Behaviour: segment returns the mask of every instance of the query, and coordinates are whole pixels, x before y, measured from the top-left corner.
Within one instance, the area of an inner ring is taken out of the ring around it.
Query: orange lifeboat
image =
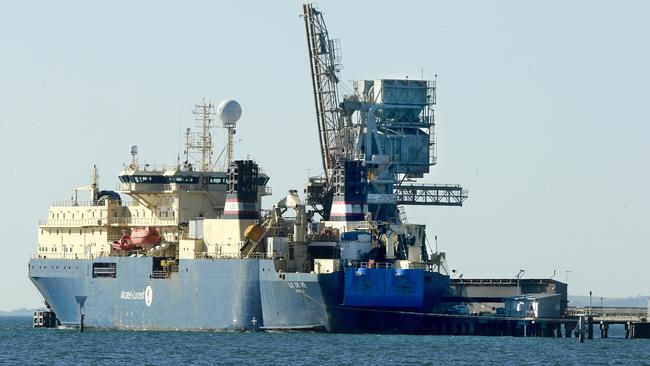
[[[160,243],[161,237],[159,233],[155,227],[142,227],[138,228],[134,228],[131,233],[130,238],[131,242],[136,246],[141,247],[145,249],[149,249],[156,244]]]

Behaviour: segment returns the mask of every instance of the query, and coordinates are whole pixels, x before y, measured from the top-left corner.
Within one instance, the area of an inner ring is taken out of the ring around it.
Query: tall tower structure
[[[198,170],[202,172],[207,172],[212,170],[212,153],[213,143],[212,136],[210,129],[214,127],[214,105],[204,100],[201,104],[196,104],[193,113],[195,115],[196,127],[201,132],[194,133],[188,128],[186,131],[186,165],[189,161],[190,155],[197,154],[199,158],[194,158],[199,164]]]
[[[240,119],[242,112],[241,107],[237,101],[233,100],[223,100],[217,108],[217,113],[219,118],[222,122],[227,135],[226,154],[226,158],[224,164],[224,170],[228,168],[233,158],[233,136],[236,132],[236,122]]]
[[[375,220],[397,224],[402,222],[399,205],[419,205],[462,206],[468,192],[459,185],[417,184],[410,183],[430,172],[430,167],[437,164],[434,114],[433,107],[436,103],[436,80],[387,79],[359,80],[354,83],[351,96],[340,93],[340,47],[338,41],[330,39],[322,13],[310,4],[305,4],[303,8],[319,138],[324,172],[324,180],[311,179],[306,189],[309,204],[322,206],[321,214],[325,219],[344,220],[356,219],[366,213]],[[346,195],[351,197],[353,191],[356,196],[352,205],[346,201]],[[358,172],[362,172],[366,175],[360,181]],[[353,160],[358,167],[351,169]]]

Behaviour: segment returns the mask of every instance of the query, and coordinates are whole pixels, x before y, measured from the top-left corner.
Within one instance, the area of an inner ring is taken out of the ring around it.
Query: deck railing
[[[130,225],[153,226],[170,226],[177,225],[177,217],[164,218],[156,217],[151,218],[125,217],[121,218],[116,218],[111,221],[112,224],[123,225]]]
[[[101,257],[106,257],[111,255],[105,252],[95,253],[59,253],[55,252],[49,253],[40,253],[36,252],[32,254],[31,258],[38,259],[93,259]]]
[[[101,218],[68,219],[53,219],[39,220],[38,225],[51,226],[71,227],[92,226],[105,226],[108,222],[112,225],[122,225],[145,226],[173,226],[178,224],[176,217],[163,218],[157,217],[148,218],[128,217],[112,218],[113,219]]]

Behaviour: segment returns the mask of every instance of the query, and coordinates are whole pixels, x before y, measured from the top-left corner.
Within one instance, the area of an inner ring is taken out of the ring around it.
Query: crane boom
[[[314,8],[312,4],[303,4],[303,15],[305,23],[310,63],[316,113],[317,117],[321,155],[325,178],[328,183],[335,162],[342,152],[341,130],[340,125],[341,121],[337,90],[339,81],[338,74],[340,70],[340,61],[337,53],[338,41],[329,39],[328,32],[321,12]]]

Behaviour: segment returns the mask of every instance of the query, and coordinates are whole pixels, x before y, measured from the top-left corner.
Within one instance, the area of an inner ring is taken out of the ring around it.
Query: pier
[[[589,314],[579,313],[579,309],[569,308],[567,312],[567,316],[556,318],[522,317],[508,317],[496,315],[463,315],[441,314],[427,314],[422,324],[425,329],[420,329],[425,333],[433,335],[507,336],[522,337],[546,337],[569,338],[574,337],[582,341],[592,339],[596,336],[603,338],[609,338],[609,325],[620,324],[625,326],[625,338],[634,339],[650,339],[650,324],[646,320],[646,308],[613,308],[599,309],[603,312]]]
[[[598,327],[601,338],[608,338],[610,325],[619,324],[625,326],[625,338],[636,339],[642,338],[646,339],[650,338],[650,323],[647,322],[648,312],[647,308],[637,307],[575,307],[567,309],[567,315],[573,317],[580,317],[581,315],[587,319],[587,338],[592,340],[594,333],[594,327]]]

